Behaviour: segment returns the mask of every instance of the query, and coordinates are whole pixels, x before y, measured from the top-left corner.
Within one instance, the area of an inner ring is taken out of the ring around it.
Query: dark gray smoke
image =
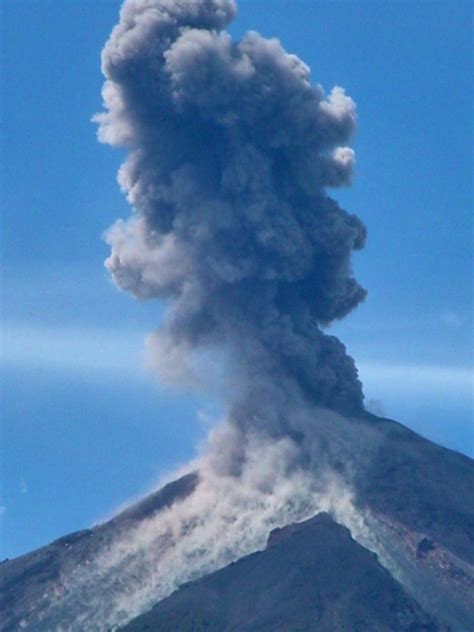
[[[289,404],[303,401],[347,414],[362,412],[363,394],[354,363],[339,340],[320,329],[347,314],[365,298],[365,291],[351,275],[350,254],[364,245],[366,229],[357,217],[346,212],[326,194],[326,188],[350,183],[355,153],[346,146],[355,128],[356,118],[354,102],[337,86],[327,97],[320,86],[310,84],[309,69],[299,58],[286,52],[277,39],[265,39],[253,31],[236,43],[223,29],[236,14],[233,0],[126,0],[119,20],[103,52],[102,65],[106,80],[103,93],[106,112],[97,116],[101,141],[127,149],[130,155],[119,171],[119,181],[135,212],[127,222],[118,221],[106,235],[113,252],[106,263],[118,286],[140,298],[169,300],[168,318],[152,340],[157,367],[164,377],[183,381],[192,371],[195,356],[203,349],[219,354],[227,369],[226,394],[231,422],[242,430],[252,428],[276,436],[292,431],[286,412]]]

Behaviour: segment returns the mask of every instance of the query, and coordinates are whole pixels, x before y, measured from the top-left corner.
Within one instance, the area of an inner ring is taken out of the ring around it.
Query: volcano
[[[158,328],[148,337],[149,364],[162,384],[182,389],[196,387],[214,394],[224,417],[213,424],[197,457],[172,482],[110,520],[1,565],[3,607],[1,630],[94,632],[152,630],[159,632],[198,630],[435,631],[467,632],[473,629],[474,546],[474,463],[467,457],[429,442],[396,422],[368,414],[355,361],[329,327],[363,303],[367,293],[353,273],[352,254],[365,246],[367,231],[361,218],[345,210],[327,190],[351,184],[356,153],[349,146],[357,124],[356,104],[339,85],[327,92],[312,80],[310,67],[274,38],[266,38],[252,30],[236,41],[226,29],[237,13],[234,0],[124,0],[118,21],[102,51],[103,111],[95,116],[100,141],[125,151],[117,179],[133,210],[128,220],[117,219],[104,235],[111,251],[104,264],[117,287],[139,299],[167,303],[157,314]],[[373,145],[387,152],[386,138]]]
[[[189,506],[200,487],[200,472],[191,472],[168,484],[103,524],[64,537],[41,549],[1,564],[2,600],[0,627],[1,631],[104,630],[121,629],[130,631],[251,630],[390,630],[470,632],[474,624],[472,601],[474,586],[474,463],[470,458],[432,443],[394,421],[367,414],[358,420],[361,428],[370,428],[380,439],[370,461],[354,479],[355,505],[374,536],[370,548],[326,511],[304,521],[269,530],[264,547],[215,570],[168,589],[169,595],[154,602],[152,585],[140,607],[127,609],[146,582],[156,583],[155,575],[140,572],[148,555],[157,561],[155,572],[160,575],[160,557],[167,546],[176,547],[180,542],[149,539],[133,552],[118,548],[107,574],[92,570],[111,553],[115,542],[126,542],[140,526],[156,530],[169,509]],[[121,607],[115,607],[119,594]]]

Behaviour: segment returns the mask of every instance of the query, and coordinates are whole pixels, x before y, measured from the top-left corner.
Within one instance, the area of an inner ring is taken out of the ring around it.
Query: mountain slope
[[[149,612],[120,629],[124,632],[164,631],[196,632],[201,629],[210,632],[256,632],[260,630],[276,632],[332,632],[336,630],[369,630],[381,632],[398,631],[420,631],[433,632],[443,630],[403,589],[378,562],[376,557],[353,540],[348,530],[334,522],[328,514],[320,514],[313,519],[271,533],[266,550],[248,556],[229,566],[206,577],[185,586],[158,604]]]
[[[350,421],[349,449],[351,457],[338,463],[333,453],[330,460],[354,489],[354,499],[368,536],[352,533],[362,546],[377,553],[380,564],[389,571],[399,590],[404,591],[435,619],[448,623],[454,632],[471,632],[474,627],[472,596],[474,592],[474,497],[474,462],[465,456],[432,443],[394,421],[368,416]],[[164,510],[179,501],[185,506],[193,500],[193,492],[199,484],[199,474],[188,474],[122,512],[106,523],[62,538],[47,546],[0,565],[0,631],[7,632],[22,629],[32,632],[50,632],[62,625],[63,629],[83,631],[107,630],[114,595],[134,594],[135,586],[124,583],[124,578],[139,585],[143,578],[135,575],[147,553],[147,545],[154,548],[151,560],[160,569],[160,551],[145,543],[133,556],[127,551],[102,573],[91,573],[92,568],[101,570],[103,557],[118,540],[120,546],[114,549],[115,557],[130,533],[148,525],[151,519],[155,528],[159,526]],[[137,611],[142,613],[157,600],[151,592],[151,600]],[[119,617],[124,624],[130,617],[126,609]],[[327,454],[334,446],[334,438],[328,437]],[[305,599],[304,572],[301,579],[303,604]],[[348,548],[349,560],[353,559],[353,546]]]
[[[474,563],[474,463],[472,459],[458,452],[445,448],[426,439],[397,422],[367,414],[368,421],[376,427],[381,440],[367,465],[360,468],[356,474],[354,483],[361,503],[416,531],[428,533],[432,539],[441,543],[454,554],[470,563]]]

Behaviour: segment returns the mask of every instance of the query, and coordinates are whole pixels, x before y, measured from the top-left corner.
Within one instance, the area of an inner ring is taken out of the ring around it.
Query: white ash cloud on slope
[[[309,518],[322,511],[330,512],[337,521],[349,527],[354,537],[372,548],[377,544],[367,526],[369,517],[354,507],[352,492],[342,476],[323,466],[316,468],[302,465],[300,449],[291,438],[283,437],[270,441],[259,433],[248,433],[245,466],[238,477],[222,475],[220,458],[227,464],[225,453],[231,445],[235,428],[226,421],[211,432],[204,455],[189,466],[199,471],[199,484],[190,495],[115,537],[88,565],[76,568],[72,574],[62,578],[63,597],[47,614],[38,629],[50,629],[60,619],[66,632],[104,632],[122,625],[177,589],[181,584],[203,576],[265,546],[271,529]],[[335,413],[312,410],[318,413],[318,424],[321,431],[331,434],[334,427],[343,428],[337,435],[340,440],[340,457],[344,458],[345,434],[352,434],[351,421]],[[296,423],[308,424],[305,410],[298,410]]]
[[[327,96],[320,86],[310,85],[309,68],[275,39],[265,39],[253,31],[235,43],[223,29],[236,14],[233,0],[127,0],[102,56],[105,112],[96,116],[100,141],[128,149],[129,156],[119,171],[119,182],[135,211],[129,221],[119,221],[106,233],[112,252],[105,263],[119,287],[141,299],[158,299],[168,301],[166,320],[151,339],[154,362],[161,379],[184,385],[194,378],[195,358],[203,349],[220,354],[224,369],[226,420],[210,435],[204,455],[196,462],[201,480],[192,495],[142,524],[124,540],[118,539],[88,568],[78,573],[68,585],[77,609],[74,626],[94,630],[129,619],[175,589],[182,582],[197,577],[264,546],[270,529],[328,510],[366,544],[371,538],[363,517],[353,506],[349,483],[354,462],[364,460],[373,438],[359,436],[350,418],[363,413],[363,396],[355,365],[338,339],[323,332],[321,328],[346,315],[364,299],[365,291],[351,275],[350,254],[364,245],[366,229],[357,217],[346,212],[326,194],[326,188],[350,184],[355,153],[347,146],[356,124],[355,104],[338,86]],[[93,585],[103,586],[108,599],[93,599]]]

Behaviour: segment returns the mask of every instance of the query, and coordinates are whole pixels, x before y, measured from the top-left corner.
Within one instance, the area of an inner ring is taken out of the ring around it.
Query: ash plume
[[[134,211],[127,221],[118,220],[105,234],[112,251],[105,264],[119,287],[140,299],[167,301],[166,319],[149,340],[154,365],[162,381],[182,385],[205,380],[205,353],[217,357],[222,373],[222,394],[226,407],[225,420],[211,432],[201,457],[187,468],[199,470],[199,481],[192,495],[163,512],[124,539],[118,538],[83,575],[76,576],[67,589],[76,604],[94,602],[94,586],[100,584],[113,599],[95,604],[95,612],[75,619],[81,625],[122,622],[172,592],[181,582],[198,577],[263,546],[271,528],[310,517],[321,510],[330,511],[365,541],[372,541],[362,514],[354,506],[349,482],[355,448],[360,463],[376,439],[368,429],[358,439],[357,418],[364,411],[362,389],[354,362],[338,339],[325,333],[324,328],[350,312],[365,298],[365,291],[351,275],[351,253],[364,245],[366,233],[363,223],[328,196],[326,188],[350,184],[355,153],[347,146],[356,125],[355,104],[339,86],[326,95],[321,87],[310,83],[310,70],[298,57],[285,51],[279,41],[251,32],[235,42],[224,29],[236,14],[234,0],[127,0],[102,55],[104,113],[96,115],[101,141],[127,150],[128,156],[117,177]],[[119,588],[114,580],[117,575],[124,578]]]
[[[223,354],[233,397],[225,396],[231,421],[244,432],[255,427],[275,437],[291,432],[285,410],[296,399],[351,415],[363,411],[363,395],[355,366],[339,339],[324,333],[321,328],[346,315],[364,299],[365,292],[351,274],[350,253],[364,245],[365,229],[359,218],[348,213],[326,194],[326,188],[350,183],[355,153],[346,146],[356,126],[355,103],[338,86],[327,96],[319,85],[311,85],[309,68],[296,56],[286,52],[277,39],[266,39],[251,31],[236,43],[223,29],[236,14],[233,0],[128,0],[102,54],[105,112],[96,116],[101,141],[127,149],[129,154],[119,173],[119,182],[134,210],[132,217],[111,227],[106,236],[112,252],[105,264],[119,287],[141,299],[160,299],[169,302],[166,320],[150,341],[155,365],[163,380],[181,382],[193,379],[194,358],[203,349]]]

